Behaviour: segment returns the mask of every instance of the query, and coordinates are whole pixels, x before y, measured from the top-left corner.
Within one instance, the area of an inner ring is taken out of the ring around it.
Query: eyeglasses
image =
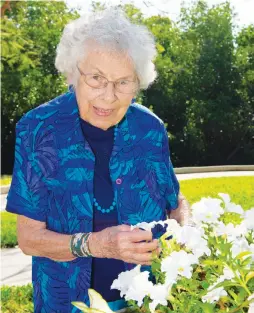
[[[98,89],[106,88],[109,82],[112,82],[114,85],[115,90],[116,90],[121,93],[128,94],[130,94],[137,91],[139,87],[139,84],[137,80],[136,81],[132,81],[123,79],[120,79],[116,81],[110,81],[105,77],[101,75],[97,74],[89,74],[91,73],[86,74],[81,71],[77,64],[77,68],[81,76],[84,76],[84,79],[87,85],[93,88]]]

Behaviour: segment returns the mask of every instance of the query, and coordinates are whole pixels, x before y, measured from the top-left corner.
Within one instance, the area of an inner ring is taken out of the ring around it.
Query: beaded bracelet
[[[88,244],[88,240],[91,234],[91,232],[89,233],[77,233],[72,235],[70,241],[70,250],[72,254],[76,257],[92,257],[92,255],[89,249]]]

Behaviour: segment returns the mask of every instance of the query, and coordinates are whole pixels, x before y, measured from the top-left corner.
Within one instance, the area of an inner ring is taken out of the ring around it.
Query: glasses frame
[[[118,91],[119,93],[126,94],[131,94],[137,92],[139,90],[139,86],[140,86],[138,78],[137,77],[136,81],[126,80],[130,82],[136,82],[137,80],[137,88],[131,92],[127,93],[126,93],[119,91],[117,87],[116,88],[116,84],[120,79],[119,79],[115,81],[109,81],[105,76],[98,74],[90,73],[86,73],[86,74],[80,69],[78,65],[76,65],[79,72],[81,76],[84,76],[85,78],[84,80],[86,84],[90,87],[94,89],[102,89],[107,87],[108,85],[108,83],[112,82],[114,86],[114,89]],[[94,87],[88,84],[86,80],[87,75],[97,75],[103,77],[107,82],[105,86],[101,87]]]

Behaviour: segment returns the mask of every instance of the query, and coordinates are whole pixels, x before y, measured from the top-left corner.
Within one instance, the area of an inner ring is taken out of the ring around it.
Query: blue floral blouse
[[[31,110],[22,117],[16,126],[15,162],[11,186],[7,199],[7,211],[25,216],[46,223],[46,228],[57,233],[68,234],[93,231],[93,181],[95,157],[82,132],[78,107],[74,90],[72,90],[56,98]],[[136,103],[131,103],[120,126],[113,149],[109,166],[115,195],[117,198],[118,224],[135,224],[139,222],[149,222],[165,219],[167,210],[176,209],[178,205],[179,184],[174,173],[169,153],[168,138],[163,122],[153,113],[145,107]],[[70,313],[81,312],[70,303],[74,301],[82,301],[88,303],[88,296],[87,291],[90,286],[91,274],[91,258],[78,258],[69,262],[57,262],[47,258],[33,256],[32,261],[32,279],[34,290],[34,313]],[[135,265],[125,263],[125,268],[130,269]]]

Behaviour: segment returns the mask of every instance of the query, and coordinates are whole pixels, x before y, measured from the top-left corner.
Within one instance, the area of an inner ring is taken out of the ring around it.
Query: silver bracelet
[[[89,249],[88,244],[88,240],[91,234],[92,233],[76,233],[71,236],[70,243],[70,250],[72,254],[76,257],[92,257],[92,255]]]
[[[90,236],[91,236],[91,232],[89,232],[83,239],[81,247],[81,249],[85,256],[90,257],[92,257],[93,256],[90,251],[88,243]]]

